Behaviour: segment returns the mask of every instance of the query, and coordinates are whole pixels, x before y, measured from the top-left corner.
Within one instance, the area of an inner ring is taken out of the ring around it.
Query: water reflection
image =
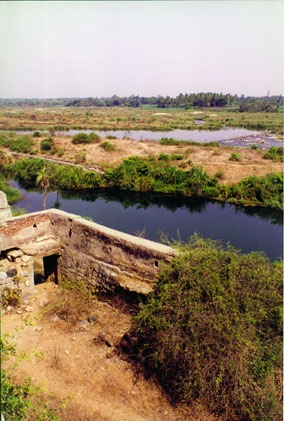
[[[73,191],[61,191],[61,197],[68,200],[79,199],[90,202],[95,202],[98,198],[103,198],[105,203],[118,202],[126,209],[130,207],[136,207],[136,209],[146,209],[154,205],[160,208],[162,207],[174,213],[179,208],[185,207],[189,213],[200,213],[205,210],[209,203],[214,203],[220,210],[224,209],[228,206],[234,208],[236,213],[242,213],[253,218],[256,215],[261,218],[266,220],[273,224],[283,225],[283,216],[282,212],[270,209],[259,207],[247,207],[232,205],[203,198],[191,198],[180,195],[175,195],[175,196],[158,193],[144,193],[128,191],[123,191],[115,189],[106,189],[92,190]]]
[[[181,196],[175,196],[156,193],[143,193],[105,189],[97,190],[48,192],[46,208],[56,207],[68,212],[88,217],[98,223],[114,229],[134,235],[138,232],[143,232],[145,238],[156,241],[161,241],[161,234],[171,240],[180,239],[185,242],[192,234],[196,232],[203,237],[221,240],[223,244],[229,243],[244,252],[257,251],[264,251],[272,260],[282,256],[282,228],[283,220],[282,213],[268,209],[260,208],[247,208],[226,203],[216,202],[204,199],[188,198]],[[30,191],[20,188],[24,198],[16,204],[20,207],[24,207],[29,212],[41,210],[42,204],[42,193],[36,190]],[[16,187],[20,186],[16,181],[11,182]]]

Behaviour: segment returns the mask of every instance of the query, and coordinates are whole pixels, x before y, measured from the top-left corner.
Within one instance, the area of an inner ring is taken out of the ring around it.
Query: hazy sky
[[[166,95],[175,96],[181,93],[202,92],[218,92],[249,95],[266,95],[269,89],[271,95],[283,93],[283,32],[284,26],[282,1],[248,1],[145,1],[36,2],[22,2],[0,1],[0,97],[12,98],[19,97],[68,97],[109,96],[116,94],[120,96],[137,95]]]

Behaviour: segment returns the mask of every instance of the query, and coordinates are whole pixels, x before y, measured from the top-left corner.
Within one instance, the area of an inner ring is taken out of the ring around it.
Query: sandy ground
[[[64,293],[53,283],[44,283],[36,286],[37,292],[35,297],[30,299],[28,305],[30,311],[26,311],[27,304],[20,307],[24,312],[13,310],[2,316],[2,334],[9,333],[11,343],[15,344],[18,353],[25,350],[30,357],[22,361],[12,376],[14,380],[20,382],[27,377],[31,377],[33,384],[42,385],[54,396],[49,398],[52,407],[58,408],[60,401],[72,395],[66,408],[59,411],[62,421],[162,421],[166,420],[211,421],[215,419],[201,406],[194,404],[191,408],[183,407],[174,408],[163,394],[161,389],[153,380],[148,379],[118,352],[116,346],[130,325],[130,310],[123,304],[116,305],[97,300],[91,310],[95,320],[83,327],[78,320],[75,324],[60,312],[60,306],[38,317],[43,312],[65,299]],[[10,365],[8,360],[3,366]]]
[[[86,159],[82,164],[91,166],[98,165],[107,168],[119,165],[126,158],[132,156],[137,156],[146,157],[150,156],[157,157],[162,153],[170,154],[181,154],[185,156],[182,161],[171,161],[171,165],[181,166],[182,169],[189,170],[194,165],[201,165],[210,176],[215,176],[217,172],[222,172],[223,174],[219,181],[224,184],[230,184],[239,182],[244,178],[253,175],[262,177],[269,173],[280,171],[283,169],[283,164],[263,159],[264,150],[254,150],[242,148],[234,148],[230,149],[223,147],[207,147],[195,145],[161,145],[157,142],[143,141],[136,141],[124,139],[118,140],[107,140],[117,148],[113,151],[105,151],[99,144],[81,145],[73,145],[70,137],[57,137],[54,144],[65,152],[59,159],[75,162],[78,155],[84,150],[86,154]],[[237,151],[241,156],[241,161],[230,161],[229,159],[233,151]],[[52,156],[56,158],[57,154]]]

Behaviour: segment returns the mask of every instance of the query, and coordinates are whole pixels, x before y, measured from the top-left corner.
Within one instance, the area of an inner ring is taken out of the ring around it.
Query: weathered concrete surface
[[[52,209],[45,211],[39,212],[8,219],[0,224],[0,250],[7,261],[20,259],[18,263],[35,259],[39,257],[48,256],[55,254],[61,256],[58,260],[58,281],[62,278],[88,282],[94,285],[108,289],[119,287],[140,293],[147,293],[151,291],[153,282],[160,270],[160,261],[168,261],[175,255],[175,251],[170,247],[123,233],[86,220],[78,216],[58,210]]]
[[[12,216],[11,210],[9,205],[8,204],[7,200],[6,195],[4,192],[0,191],[0,221],[8,218]]]
[[[39,212],[7,219],[4,221],[0,221],[0,251],[15,248],[20,248],[30,242],[34,242],[41,237],[45,237],[52,234],[49,215],[46,211],[44,212]]]
[[[49,214],[46,212],[41,212],[12,218],[8,218],[0,221],[0,290],[6,287],[19,289],[23,296],[33,295],[34,290],[34,259],[57,253],[60,253],[61,247],[59,238],[52,234]]]
[[[54,230],[60,238],[62,247],[61,252],[60,267],[61,277],[72,278],[87,280],[93,284],[110,288],[118,286],[141,293],[147,293],[152,290],[152,284],[160,269],[160,260],[169,261],[175,253],[173,249],[167,246],[120,232],[86,220],[80,217],[53,209],[50,213],[51,224]]]

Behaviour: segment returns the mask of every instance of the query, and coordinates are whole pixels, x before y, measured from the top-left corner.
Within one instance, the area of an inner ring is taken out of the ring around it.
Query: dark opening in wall
[[[43,258],[43,262],[44,270],[45,281],[50,281],[54,282],[58,285],[58,261],[59,255],[54,254],[56,255],[47,256]]]
[[[51,281],[56,283],[57,285],[58,281],[58,270],[57,265],[59,256],[57,255],[50,255],[52,256],[47,256],[42,258],[36,259],[34,263],[34,284],[37,285],[42,283]]]
[[[45,282],[44,270],[43,263],[43,258],[39,258],[34,260],[34,284],[37,285]]]

